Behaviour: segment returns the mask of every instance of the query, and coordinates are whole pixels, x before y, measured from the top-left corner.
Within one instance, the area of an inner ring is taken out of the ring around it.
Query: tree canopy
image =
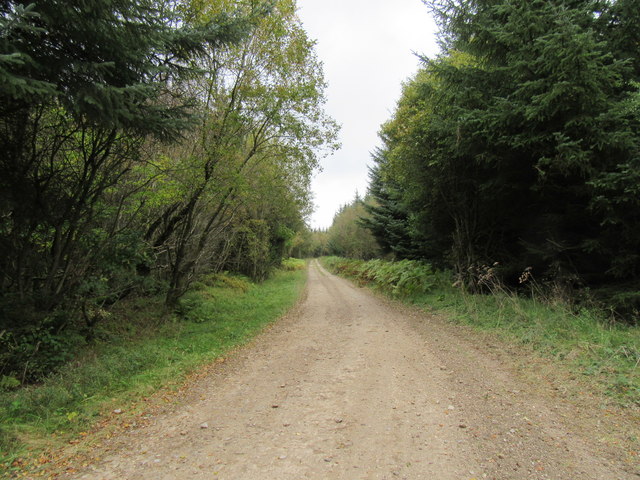
[[[388,226],[400,221],[402,235],[385,248],[404,258],[408,238],[418,256],[437,264],[451,266],[468,286],[474,288],[474,274],[479,266],[498,264],[504,281],[516,285],[521,273],[528,267],[537,277],[569,288],[635,281],[640,267],[638,171],[639,163],[638,68],[637,30],[630,27],[639,17],[631,2],[565,1],[461,0],[426,2],[439,18],[442,52],[437,58],[425,59],[422,70],[406,83],[394,115],[382,128],[383,146],[371,190],[382,206],[373,211],[377,224],[368,224],[383,246],[390,241]]]

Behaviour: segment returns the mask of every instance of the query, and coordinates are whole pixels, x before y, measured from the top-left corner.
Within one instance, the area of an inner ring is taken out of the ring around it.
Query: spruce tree
[[[367,215],[360,219],[361,225],[367,228],[374,236],[384,254],[391,254],[398,259],[412,258],[419,256],[412,239],[410,232],[410,225],[407,212],[402,203],[402,194],[391,177],[385,178],[383,171],[386,162],[384,149],[377,149],[372,155],[375,164],[369,169],[369,185],[368,196],[371,200],[363,205]]]
[[[453,235],[465,240],[459,246],[464,250],[456,256],[472,263],[499,260],[517,270],[534,265],[537,272],[572,281],[576,276],[590,283],[601,281],[611,272],[615,255],[607,245],[609,236],[606,216],[595,208],[607,194],[595,190],[609,179],[614,185],[616,172],[631,171],[630,162],[637,157],[637,121],[628,106],[635,87],[628,81],[630,58],[624,58],[624,20],[608,26],[619,36],[614,49],[605,29],[598,24],[610,7],[622,16],[622,5],[581,1],[539,1],[525,2],[505,0],[444,2],[437,5],[448,53],[462,52],[474,60],[459,66],[442,60],[431,62],[430,67],[441,83],[440,96],[434,100],[436,105],[445,104],[443,121],[451,126],[439,136],[435,122],[428,133],[431,139],[439,138],[436,145],[450,145],[450,153],[439,157],[441,161],[460,158],[460,167],[452,175],[466,175],[465,187],[458,191],[469,191],[461,210],[478,213],[455,221]]]

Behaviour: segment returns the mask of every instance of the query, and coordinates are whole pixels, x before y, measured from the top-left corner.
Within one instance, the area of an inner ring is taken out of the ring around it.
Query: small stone
[[[123,412],[123,410],[121,409],[117,409],[113,410],[113,413],[116,414],[122,414]]]
[[[200,425],[201,430],[202,429],[208,429],[209,427],[208,423],[206,422],[205,422]]]
[[[275,404],[274,404],[270,407],[274,409],[280,408],[279,407],[279,405]]]
[[[340,424],[343,422],[343,419],[337,418],[339,419],[335,419],[335,423]]]
[[[459,427],[459,428],[464,429],[468,428],[466,427],[468,426],[464,424],[460,424]]]
[[[448,410],[453,411],[451,410],[455,410],[455,407],[453,405],[449,405],[448,408]]]
[[[185,431],[181,431],[180,434],[182,436],[186,436],[187,434],[187,432]]]
[[[287,458],[287,457],[286,455],[282,455],[278,457],[280,460],[283,460]]]

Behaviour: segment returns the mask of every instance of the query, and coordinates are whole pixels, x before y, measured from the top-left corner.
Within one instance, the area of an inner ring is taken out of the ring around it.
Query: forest
[[[342,256],[365,259],[381,257],[424,261],[438,269],[452,270],[456,284],[471,292],[486,292],[486,272],[507,289],[527,291],[526,281],[533,281],[564,300],[594,303],[622,320],[636,325],[640,317],[640,28],[640,5],[637,0],[589,1],[436,0],[426,2],[439,22],[441,53],[435,58],[424,58],[419,72],[405,83],[396,110],[380,130],[381,146],[373,153],[369,193],[340,209],[329,232],[316,232],[316,249]]]
[[[0,389],[40,381],[68,361],[81,346],[95,341],[101,324],[110,320],[117,304],[134,297],[163,296],[166,311],[175,311],[192,283],[206,273],[233,272],[257,281],[265,280],[290,252],[312,206],[308,184],[322,157],[336,148],[337,126],[323,111],[325,83],[320,63],[297,16],[295,1],[215,0],[85,0],[81,2],[42,0],[36,2],[6,1],[0,3],[0,309]]]
[[[4,0],[0,6],[0,465],[17,472],[30,463],[39,469],[40,452],[76,443],[95,428],[142,414],[150,397],[168,394],[254,337],[305,297],[306,257],[320,257],[328,269],[449,320],[501,335],[514,345],[507,355],[534,350],[561,362],[623,406],[638,405],[640,278],[640,0],[422,0],[439,22],[440,55],[421,58],[418,73],[406,80],[395,109],[380,129],[380,145],[371,154],[369,190],[339,209],[329,230],[312,230],[307,223],[314,206],[310,182],[326,157],[339,148],[337,123],[327,114],[323,66],[298,16],[296,0]]]
[[[86,1],[76,4],[54,0],[33,3],[12,1],[1,4],[0,129],[0,377],[5,388],[41,381],[70,359],[78,347],[94,341],[119,304],[132,298],[161,296],[167,312],[181,311],[186,292],[204,276],[228,271],[262,282],[288,257],[333,255],[362,259],[417,260],[454,275],[453,283],[470,292],[486,292],[486,275],[513,291],[525,290],[522,280],[532,281],[564,299],[594,303],[630,324],[637,324],[640,310],[640,31],[638,0],[597,1],[425,0],[439,22],[441,53],[435,58],[422,58],[420,70],[406,82],[394,113],[380,129],[381,146],[373,152],[369,192],[339,210],[329,231],[311,231],[305,223],[312,208],[310,181],[322,158],[337,148],[337,124],[323,111],[325,83],[320,63],[298,17],[294,0]]]

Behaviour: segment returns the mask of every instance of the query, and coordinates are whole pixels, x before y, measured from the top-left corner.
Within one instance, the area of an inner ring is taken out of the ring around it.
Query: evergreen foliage
[[[387,163],[384,150],[378,149],[373,155],[374,166],[369,169],[369,193],[371,200],[363,205],[366,215],[360,218],[360,225],[370,230],[377,241],[383,254],[390,254],[399,259],[412,258],[420,255],[414,244],[410,228],[408,213],[402,202],[402,193],[398,184],[392,177],[385,178],[384,170]]]
[[[87,0],[80,3],[55,0],[43,0],[36,3],[14,1],[2,2],[0,17],[3,34],[0,40],[0,73],[3,115],[24,115],[40,106],[52,103],[64,109],[76,118],[94,125],[154,134],[161,137],[176,137],[187,124],[189,101],[158,102],[160,98],[168,93],[168,81],[176,82],[197,72],[193,60],[206,54],[208,46],[215,48],[238,40],[249,33],[250,17],[231,14],[223,15],[205,24],[197,25],[186,24],[169,2],[120,0]]]
[[[501,278],[514,286],[525,269],[567,291],[573,288],[634,281],[640,265],[638,182],[640,123],[638,112],[638,69],[637,30],[631,27],[639,16],[632,2],[476,0],[427,2],[439,18],[443,51],[438,58],[425,60],[423,69],[406,84],[394,116],[383,128],[385,174],[372,180],[372,194],[388,207],[389,202],[380,191],[402,191],[400,203],[406,210],[404,226],[421,243],[420,256],[428,261],[452,266],[466,287],[477,289],[477,268],[499,262]],[[380,237],[380,210],[371,211],[377,221],[367,226]],[[403,239],[386,249],[403,248]]]

